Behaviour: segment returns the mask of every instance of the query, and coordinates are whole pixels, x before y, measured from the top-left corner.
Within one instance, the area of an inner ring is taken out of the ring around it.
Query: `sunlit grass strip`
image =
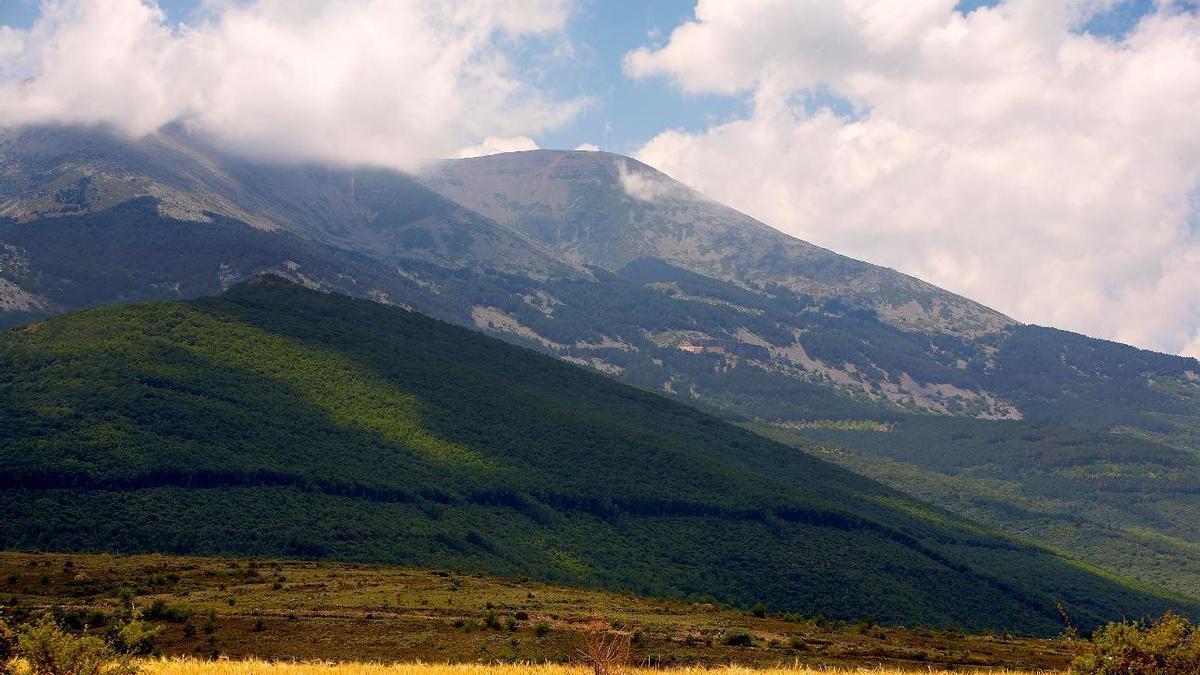
[[[386,664],[364,663],[274,662],[257,660],[221,661],[204,661],[188,659],[146,661],[142,670],[143,675],[591,675],[593,669],[580,665],[534,664],[432,664],[418,663]],[[632,668],[622,671],[630,675],[834,675],[838,674],[889,675],[949,675],[952,671],[922,669],[918,670],[905,670],[883,667],[869,667],[849,669],[796,667],[767,668],[762,669],[733,666],[716,668],[686,667],[659,669]],[[1003,673],[1007,675],[1033,675],[1032,671],[992,670],[972,670],[973,673]]]

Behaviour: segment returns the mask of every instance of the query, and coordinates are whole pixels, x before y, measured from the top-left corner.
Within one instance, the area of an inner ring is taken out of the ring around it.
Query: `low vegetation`
[[[1184,617],[1169,613],[1158,619],[1151,621],[1128,621],[1110,624],[1097,631],[1083,649],[1083,653],[1072,663],[1071,672],[1078,675],[1188,675],[1200,673],[1200,629]]]
[[[879,627],[866,620],[852,625],[811,617],[682,603],[535,583],[444,572],[297,562],[139,556],[62,556],[0,553],[5,598],[0,604],[0,674],[13,675],[444,675],[469,672],[502,675],[635,675],[642,672],[678,675],[757,675],[843,672],[934,673],[956,669],[1051,672],[1066,668],[1074,675],[1187,675],[1200,672],[1200,630],[1187,619],[1171,612],[1156,620],[1112,622],[1082,640],[1072,629],[1056,640]]]
[[[114,645],[95,635],[74,635],[63,630],[48,613],[36,624],[22,627],[19,633],[16,652],[19,659],[8,666],[15,675],[137,675],[138,669],[129,651],[121,652]]]
[[[597,671],[585,665],[515,664],[492,665],[414,664],[387,665],[356,663],[333,664],[317,663],[287,663],[252,661],[236,661],[216,663],[187,660],[183,661],[157,661],[146,664],[143,675],[592,675]],[[625,668],[618,671],[624,675],[855,675],[949,675],[950,671],[921,669],[915,670],[870,667],[846,670],[814,669],[796,665],[760,669],[734,666],[714,667],[679,667],[667,669]],[[1003,675],[1027,675],[1020,671],[1006,671]],[[978,671],[982,675],[990,671]]]
[[[768,606],[759,618],[753,611],[712,603],[691,603],[474,574],[357,565],[263,559],[249,560],[160,556],[71,555],[0,553],[0,615],[13,625],[36,624],[49,612],[68,633],[100,636],[117,649],[118,628],[136,615],[154,634],[148,653],[169,657],[335,661],[568,664],[589,661],[587,654],[628,653],[630,663],[660,667],[738,665],[762,667],[799,663],[815,667],[884,666],[905,669],[985,667],[1036,670],[1063,669],[1071,659],[1070,645],[1059,640],[882,626],[772,611]]]

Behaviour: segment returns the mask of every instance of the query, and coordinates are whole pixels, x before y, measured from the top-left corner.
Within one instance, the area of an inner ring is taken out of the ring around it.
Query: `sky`
[[[1200,17],[1188,0],[314,0],[0,0],[0,127],[35,123],[102,124],[136,136],[177,121],[238,151],[272,161],[316,161],[416,169],[427,159],[542,147],[600,149],[635,156],[710,196],[802,239],[916,276],[994,307],[1021,321],[1064,328],[1171,353],[1200,356],[1200,62]]]

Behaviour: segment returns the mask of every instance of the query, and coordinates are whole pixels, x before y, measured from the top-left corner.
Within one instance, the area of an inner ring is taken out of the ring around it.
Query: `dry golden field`
[[[593,669],[583,666],[515,664],[493,665],[469,664],[426,664],[416,663],[387,665],[360,663],[291,663],[254,660],[226,661],[185,660],[157,660],[147,662],[142,671],[144,675],[592,675]],[[864,675],[933,675],[960,671],[928,670],[899,670],[890,668],[868,667],[847,670],[813,669],[802,667],[760,669],[731,666],[716,668],[684,667],[661,669],[630,668],[623,671],[624,675],[831,675],[860,673]],[[1033,671],[989,670],[972,670],[971,673],[1004,673],[1008,675],[1032,675]]]

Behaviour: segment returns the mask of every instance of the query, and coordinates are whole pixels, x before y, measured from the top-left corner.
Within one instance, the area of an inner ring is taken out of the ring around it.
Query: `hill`
[[[1118,573],[1195,596],[1200,588],[1194,513],[1200,508],[1200,363],[1048,328],[1022,325],[988,308],[891,270],[856,261],[786,235],[711,201],[641,163],[606,153],[540,151],[438,163],[420,175],[316,166],[279,167],[230,156],[175,127],[137,141],[73,128],[28,128],[0,133],[0,325],[9,326],[74,309],[102,304],[214,294],[259,272],[271,272],[308,286],[407,307],[603,372],[731,419],[787,435],[787,441],[948,509]]]
[[[1197,604],[1120,581],[1031,546],[1008,540],[840,468],[742,430],[688,407],[579,368],[411,312],[304,289],[273,277],[259,277],[216,298],[94,309],[11,330],[0,337],[0,496],[0,547],[287,556],[385,562],[561,581],[652,595],[715,599],[743,606],[762,601],[775,608],[848,619],[870,616],[882,622],[1046,632],[1059,630],[1058,602],[1083,626],[1116,616],[1156,613],[1171,605],[1195,612]]]

